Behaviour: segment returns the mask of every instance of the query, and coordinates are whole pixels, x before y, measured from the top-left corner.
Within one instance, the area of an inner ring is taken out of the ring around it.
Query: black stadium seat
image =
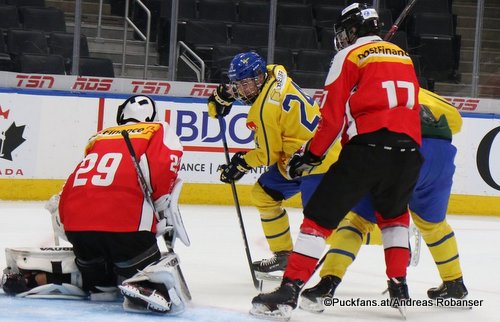
[[[278,24],[276,31],[276,46],[281,47],[286,47],[297,50],[298,49],[318,49],[318,43],[316,30],[314,27],[296,26],[279,26]]]
[[[263,23],[267,24],[269,22],[270,14],[270,5],[268,1],[260,1],[246,0],[242,0],[239,4],[239,21],[243,23]]]
[[[106,58],[101,58],[81,57],[79,64],[79,76],[86,76],[109,77],[114,77],[114,72],[113,63],[110,59]]]
[[[334,55],[334,52],[327,50],[299,50],[296,59],[296,69],[303,71],[310,71],[327,72],[329,69],[330,63]]]
[[[65,61],[66,70],[70,71],[72,66],[73,50],[74,41],[73,43],[74,36],[72,33],[56,32],[52,32],[49,37],[48,44],[50,53],[60,55],[64,57]],[[90,57],[89,51],[88,44],[86,36],[82,34],[80,40],[80,57]]]
[[[277,8],[277,25],[286,25],[309,26],[313,26],[313,17],[312,6],[309,4],[294,4],[278,3]]]
[[[29,30],[41,30],[47,32],[57,31],[62,32],[66,32],[66,26],[64,14],[62,10],[55,8],[45,8],[25,7],[21,9],[21,13],[24,29]]]
[[[243,45],[247,46],[258,47],[267,46],[269,36],[268,25],[264,24],[253,24],[237,23],[232,26],[231,31],[231,44]]]
[[[0,28],[4,29],[15,28],[20,28],[20,21],[17,7],[9,5],[3,5],[1,6],[0,7]]]
[[[26,73],[51,74],[64,75],[65,71],[64,58],[60,55],[53,55],[31,54],[21,54],[19,58],[19,72]]]
[[[48,46],[46,37],[44,32],[40,31],[29,30],[13,29],[9,29],[7,32],[7,44],[10,54],[14,55],[18,55],[22,53],[48,54]]]
[[[29,7],[27,6],[34,7],[46,7],[45,0],[6,0],[6,4],[13,5],[19,7]]]
[[[237,8],[236,3],[232,1],[222,0],[199,0],[198,7],[199,19],[219,21],[233,22],[237,20]]]

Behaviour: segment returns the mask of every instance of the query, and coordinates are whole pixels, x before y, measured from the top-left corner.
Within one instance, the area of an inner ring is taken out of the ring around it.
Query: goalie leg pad
[[[81,286],[81,275],[75,263],[75,257],[71,247],[21,248],[8,248],[5,250],[7,267],[4,271],[3,284],[2,286],[7,293],[21,297],[46,298],[83,299],[88,295],[78,286]],[[48,284],[38,286],[35,280],[35,274],[45,272]]]
[[[60,273],[64,274],[71,273],[77,273],[78,269],[75,263],[75,258],[72,247],[57,247],[29,248],[20,247],[18,248],[6,248],[5,251],[6,260],[9,271],[17,273],[21,270],[30,271],[42,271],[52,273]]]
[[[140,271],[132,277],[124,281],[119,287],[125,297],[123,305],[126,311],[141,312],[153,312],[160,313],[177,314],[184,311],[185,305],[181,292],[176,270],[179,262],[176,254],[170,253],[145,268],[144,270]]]

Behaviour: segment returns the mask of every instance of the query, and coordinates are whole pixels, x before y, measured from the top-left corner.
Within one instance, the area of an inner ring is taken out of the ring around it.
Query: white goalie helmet
[[[147,96],[143,95],[138,95],[127,98],[127,100],[118,107],[117,116],[116,120],[118,125],[124,125],[128,123],[149,122],[154,122],[159,121],[157,117],[156,108],[154,100]]]

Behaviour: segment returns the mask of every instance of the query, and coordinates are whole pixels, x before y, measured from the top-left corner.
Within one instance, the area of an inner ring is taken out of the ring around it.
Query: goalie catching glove
[[[324,158],[323,156],[320,157],[313,154],[309,151],[309,141],[293,154],[288,163],[286,169],[287,175],[289,179],[294,179],[301,176],[305,172],[309,173],[317,166],[319,166]]]
[[[217,88],[208,99],[208,112],[209,116],[213,118],[224,117],[229,114],[234,101],[235,100],[227,89],[226,84],[219,84]]]
[[[236,152],[233,156],[229,164],[227,165],[222,165],[221,168],[222,172],[220,176],[220,180],[225,183],[229,183],[237,181],[243,177],[248,171],[252,169],[246,162],[244,158],[246,152]]]

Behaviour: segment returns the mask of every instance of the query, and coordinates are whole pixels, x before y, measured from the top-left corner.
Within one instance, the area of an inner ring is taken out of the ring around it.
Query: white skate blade
[[[267,272],[268,273],[264,272],[255,271],[255,275],[257,279],[261,280],[272,281],[281,282],[282,280],[283,271]]]
[[[402,305],[404,306],[398,306],[396,307],[401,315],[401,317],[404,319],[402,320],[406,320],[406,306]]]
[[[120,285],[118,286],[122,292],[124,296],[132,298],[137,298],[142,300],[148,304],[144,307],[148,309],[148,310],[159,313],[165,313],[169,311],[171,304],[161,295],[154,292],[149,296],[141,294],[137,288],[129,284],[124,285]],[[138,312],[135,309],[134,312]]]
[[[305,297],[301,297],[301,301],[299,305],[299,308],[308,312],[312,313],[316,313],[318,314],[324,312],[325,308],[323,304],[323,298],[317,298],[317,302],[312,301]]]
[[[249,313],[254,316],[265,319],[279,321],[286,321],[290,320],[293,309],[292,307],[287,305],[281,304],[277,305],[277,310],[271,311],[269,309],[266,305],[262,304],[253,304],[253,306]]]

